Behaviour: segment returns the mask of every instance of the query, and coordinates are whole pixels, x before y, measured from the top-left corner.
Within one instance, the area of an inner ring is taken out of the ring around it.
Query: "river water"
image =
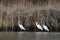
[[[59,33],[53,32],[0,32],[0,40],[60,40],[60,33],[58,32]]]

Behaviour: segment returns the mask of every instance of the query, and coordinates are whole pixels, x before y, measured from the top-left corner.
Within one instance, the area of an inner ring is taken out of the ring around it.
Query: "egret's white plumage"
[[[43,30],[43,28],[41,27],[42,26],[37,23],[39,22],[35,22],[38,29]]]
[[[48,27],[45,25],[43,25],[43,28],[47,31],[49,31]]]
[[[19,24],[20,29],[25,30],[25,29],[22,24]]]

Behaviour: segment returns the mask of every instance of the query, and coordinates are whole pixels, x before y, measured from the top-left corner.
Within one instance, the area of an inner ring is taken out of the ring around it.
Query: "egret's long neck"
[[[37,25],[38,25],[37,21],[36,24]]]

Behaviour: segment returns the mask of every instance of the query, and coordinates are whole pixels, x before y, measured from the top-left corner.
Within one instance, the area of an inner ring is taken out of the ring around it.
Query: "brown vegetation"
[[[36,28],[35,21],[37,21],[40,25],[41,23],[41,27],[44,23],[45,24],[52,30],[50,31],[59,31],[60,27],[59,28],[60,22],[60,5],[59,7],[60,1],[58,0],[0,0],[0,28],[4,28],[2,29],[7,31],[9,27],[11,29],[9,30],[14,30],[14,27],[17,26],[18,26],[18,20],[20,20],[26,29],[29,30],[29,28],[33,26],[33,27],[36,32]]]

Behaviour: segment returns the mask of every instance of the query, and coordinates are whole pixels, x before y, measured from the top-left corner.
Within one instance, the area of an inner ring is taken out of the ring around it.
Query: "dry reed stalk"
[[[2,15],[0,18],[0,29],[2,25]]]
[[[13,15],[11,20],[12,28],[12,32],[13,30],[14,24],[13,23],[14,19],[13,21]]]
[[[7,19],[8,16],[6,14],[5,24],[6,30],[7,32],[8,22],[8,17]]]

